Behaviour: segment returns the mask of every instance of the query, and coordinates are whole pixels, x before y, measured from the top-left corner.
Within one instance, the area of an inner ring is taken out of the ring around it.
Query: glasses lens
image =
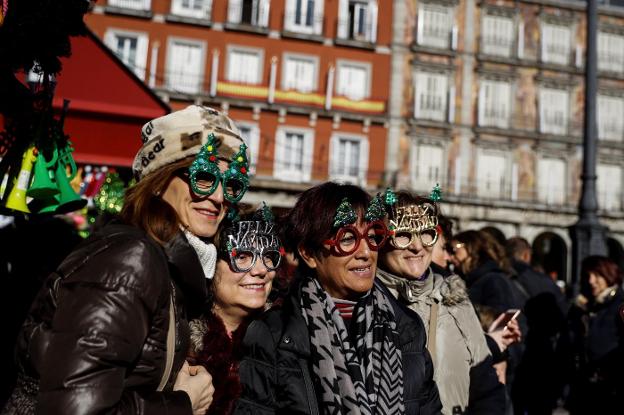
[[[394,237],[394,242],[397,247],[401,248],[405,248],[410,245],[412,238],[412,232],[402,231],[401,232],[397,232]]]
[[[237,199],[242,197],[242,193],[244,189],[243,183],[239,180],[232,178],[225,180],[225,186],[224,190],[226,195],[231,199]]]
[[[437,239],[437,233],[435,229],[427,229],[420,232],[420,237],[421,243],[425,246],[430,246],[434,245]]]
[[[369,246],[373,247],[378,248],[382,245],[385,240],[386,235],[386,231],[385,227],[381,224],[373,224],[368,230],[367,239],[368,237]]]
[[[262,256],[263,262],[268,271],[274,270],[279,267],[279,266],[281,259],[281,254],[277,251],[272,250],[270,251],[265,251]]]
[[[353,230],[346,229],[348,230],[339,231],[339,232],[336,238],[338,242],[338,249],[345,253],[350,253],[356,250],[358,242],[358,237]]]
[[[236,255],[233,260],[237,268],[241,271],[246,271],[252,268],[254,264],[255,260],[255,256],[254,256],[253,252],[245,251],[238,251]]]
[[[213,173],[207,172],[196,172],[195,179],[196,189],[200,192],[204,194],[213,192],[214,188],[217,178]]]

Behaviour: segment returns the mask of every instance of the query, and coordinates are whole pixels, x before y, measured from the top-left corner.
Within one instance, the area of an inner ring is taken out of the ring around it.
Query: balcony
[[[226,28],[232,30],[240,30],[250,32],[263,33],[268,33],[270,9],[270,0],[229,0],[228,7]]]
[[[351,46],[355,46],[373,48],[376,41],[377,33],[377,4],[373,2],[366,4],[352,2],[345,7],[340,13],[337,23],[337,36],[336,43]]]
[[[170,22],[193,24],[204,26],[210,26],[212,7],[212,0],[172,0],[171,5],[171,10],[170,14],[166,16],[166,20]]]
[[[151,0],[108,0],[105,9],[105,13],[128,15],[136,17],[148,18],[152,18],[151,4]]]

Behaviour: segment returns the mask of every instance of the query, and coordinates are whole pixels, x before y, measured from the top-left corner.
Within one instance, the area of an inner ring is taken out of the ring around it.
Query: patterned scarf
[[[330,296],[322,289],[315,278],[307,278],[302,283],[301,305],[311,338],[312,364],[316,384],[319,388],[320,404],[323,414],[360,415],[389,414],[404,414],[402,355],[397,347],[398,335],[392,307],[383,293],[375,285],[367,296],[362,299],[355,310],[351,322],[356,344],[351,344],[345,324]]]

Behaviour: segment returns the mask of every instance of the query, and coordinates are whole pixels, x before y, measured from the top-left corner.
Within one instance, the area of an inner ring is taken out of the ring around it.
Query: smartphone
[[[512,320],[516,320],[519,315],[521,311],[520,309],[509,309],[504,312],[504,317],[497,324],[493,329],[493,331],[506,328],[507,324]]]

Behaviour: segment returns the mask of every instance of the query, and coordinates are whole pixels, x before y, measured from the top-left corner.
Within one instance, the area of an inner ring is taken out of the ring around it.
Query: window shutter
[[[323,35],[323,24],[324,0],[314,0],[314,12],[313,17],[314,19],[313,24],[314,30],[314,34],[319,35]]]
[[[284,30],[289,31],[294,31],[295,11],[295,0],[285,0],[284,24]]]
[[[260,4],[259,3],[258,21],[258,25],[262,27],[268,27],[269,25],[270,7],[270,0],[259,0]]]
[[[337,37],[341,39],[348,39],[348,32],[350,21],[348,6],[348,0],[339,0],[339,9],[337,33]]]
[[[311,173],[313,165],[313,152],[314,138],[313,133],[303,133],[303,156],[302,165],[303,169],[302,174],[302,181],[311,181]]]
[[[377,35],[378,13],[378,5],[376,1],[371,1],[369,4],[370,27],[368,32],[369,34],[369,41],[373,43],[377,42]]]
[[[234,24],[240,24],[242,17],[242,0],[229,0],[227,14],[228,18],[228,22]]]

